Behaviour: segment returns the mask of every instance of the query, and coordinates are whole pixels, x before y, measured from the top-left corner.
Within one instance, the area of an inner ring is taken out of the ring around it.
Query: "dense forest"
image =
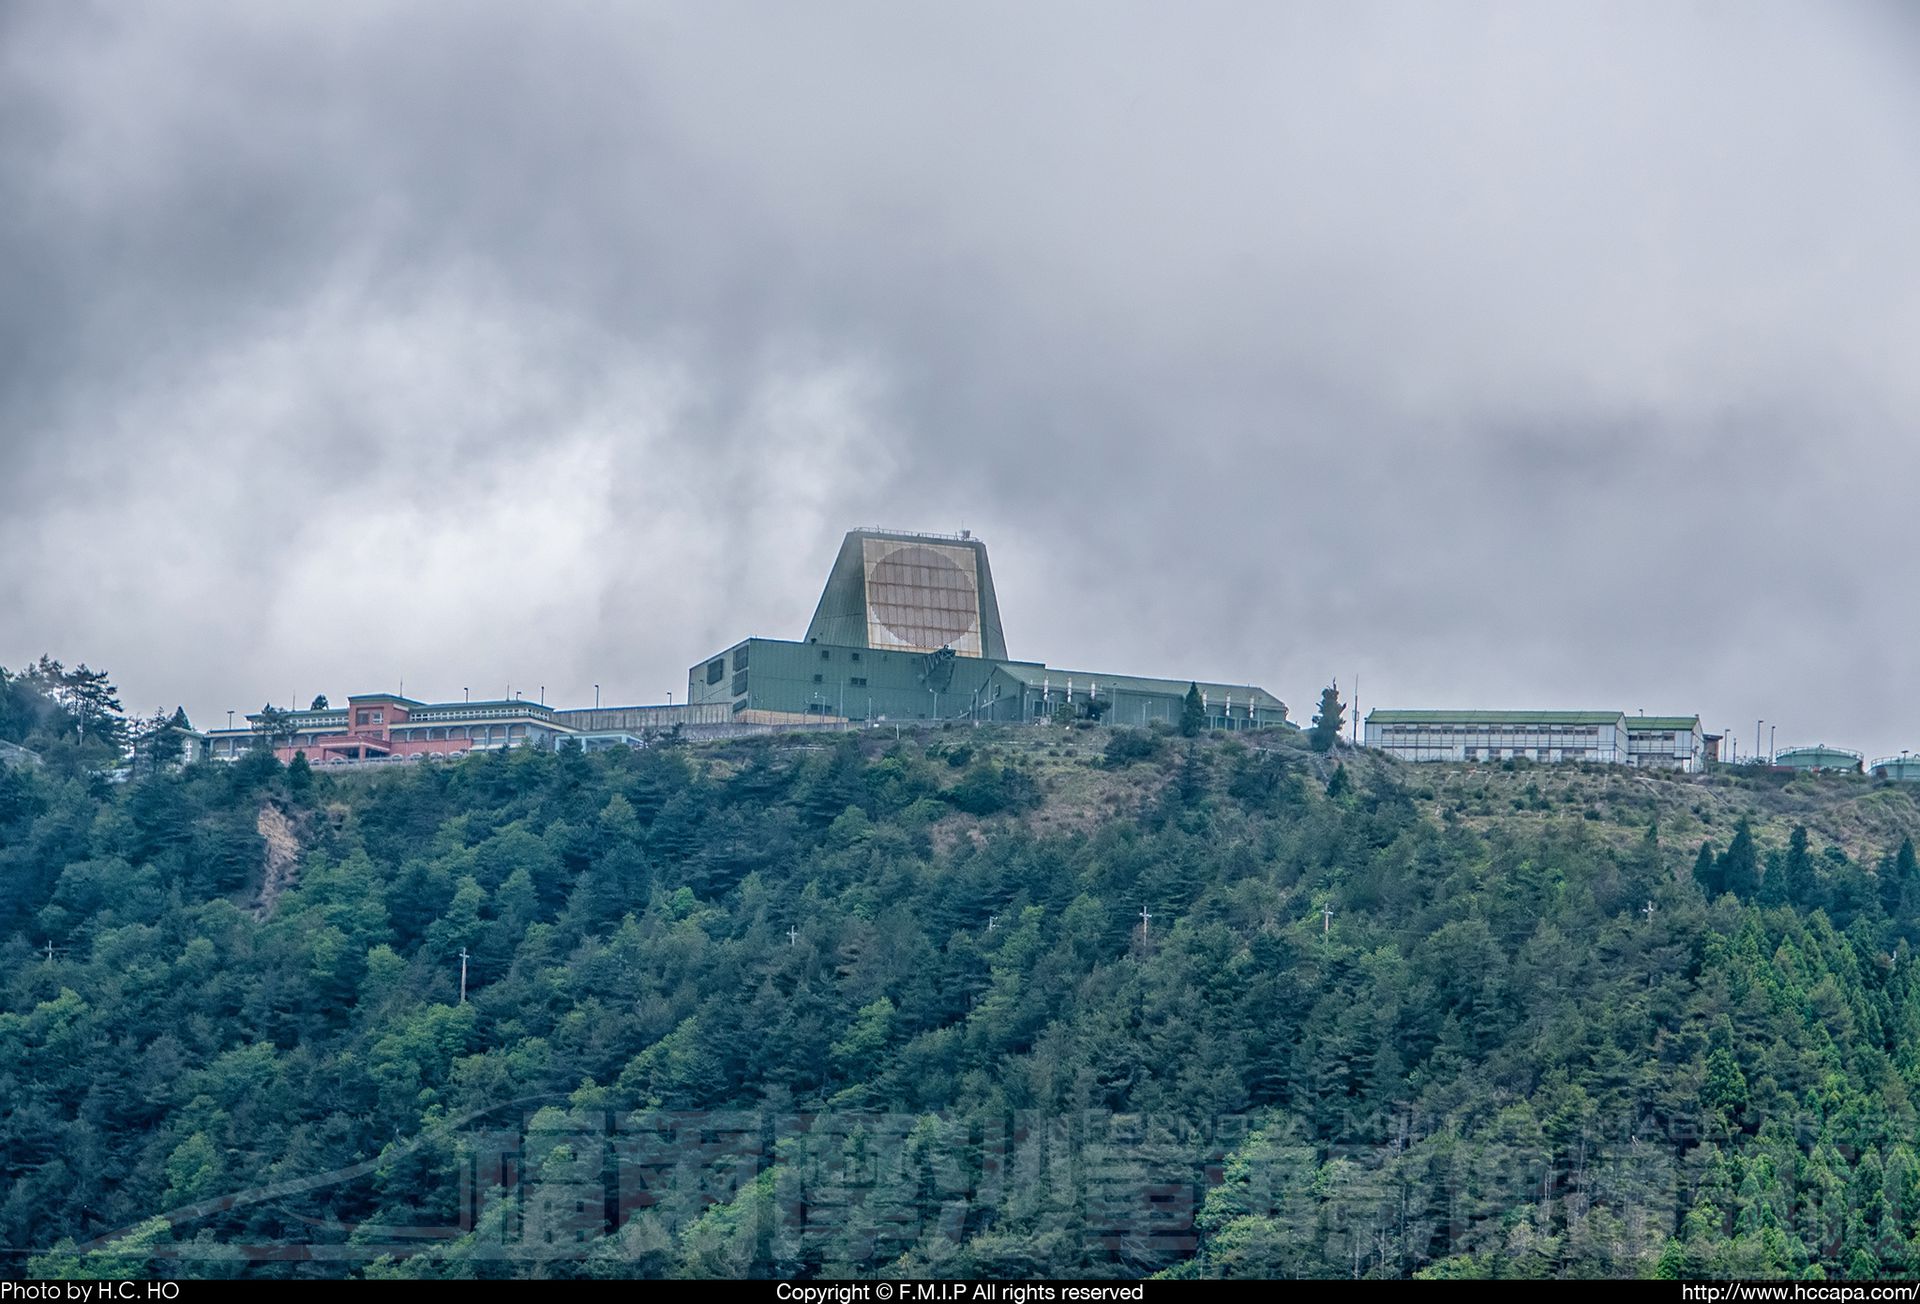
[[[515,752],[335,774],[259,756],[231,765],[107,765],[92,699],[31,674],[0,677],[0,738],[38,743],[41,760],[0,764],[0,1242],[33,1274],[480,1276],[1912,1276],[1920,1273],[1920,1158],[1914,1144],[1920,997],[1910,952],[1920,913],[1908,791],[1862,778],[1630,775],[1583,767],[1407,767],[1279,731],[1196,739],[1090,726],[769,738],[596,754]]]

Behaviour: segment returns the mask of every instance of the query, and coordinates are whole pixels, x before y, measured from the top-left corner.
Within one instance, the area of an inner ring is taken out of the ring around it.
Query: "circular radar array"
[[[974,632],[978,623],[977,585],[972,571],[942,550],[920,545],[907,545],[892,550],[873,564],[868,577],[869,618],[901,646],[930,650],[956,644]]]

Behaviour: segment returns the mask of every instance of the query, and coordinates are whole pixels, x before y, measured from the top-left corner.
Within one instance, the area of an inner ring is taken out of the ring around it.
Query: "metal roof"
[[[1782,749],[1775,754],[1776,761],[1791,757],[1803,757],[1834,756],[1847,758],[1857,762],[1863,759],[1862,753],[1849,749],[1823,744],[1812,744]]]
[[[1700,716],[1626,716],[1629,732],[1644,730],[1677,731],[1687,731],[1697,729],[1700,724]]]
[[[1061,669],[1030,662],[1000,662],[999,669],[1010,677],[1030,687],[1050,686],[1053,690],[1064,692],[1070,679],[1076,691],[1095,686],[1102,691],[1184,696],[1190,684],[1197,684],[1210,705],[1222,702],[1230,694],[1239,702],[1251,700],[1260,706],[1283,707],[1284,703],[1268,691],[1255,685],[1107,674]]]
[[[1388,710],[1376,708],[1368,713],[1365,722],[1382,724],[1417,723],[1518,724],[1523,723],[1568,724],[1596,724],[1619,723],[1625,714],[1618,711],[1534,711],[1488,710],[1449,711],[1439,710]]]

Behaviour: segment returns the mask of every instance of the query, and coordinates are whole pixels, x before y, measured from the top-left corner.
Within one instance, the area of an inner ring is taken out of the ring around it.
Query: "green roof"
[[[1048,686],[1063,693],[1070,678],[1077,692],[1096,685],[1102,693],[1113,691],[1140,694],[1184,696],[1190,684],[1197,684],[1211,706],[1221,704],[1229,694],[1238,706],[1252,699],[1259,708],[1284,709],[1284,703],[1265,689],[1249,684],[1226,684],[1180,678],[1160,678],[1109,674],[1060,669],[1030,662],[1000,662],[997,667],[1011,678],[1033,688]]]
[[[1383,724],[1422,723],[1515,724],[1528,723],[1565,724],[1606,724],[1620,721],[1624,713],[1617,711],[1532,711],[1486,710],[1453,711],[1435,710],[1396,710],[1374,709],[1366,716],[1366,722]]]
[[[1698,728],[1701,720],[1697,714],[1693,716],[1627,716],[1627,723],[1630,732],[1643,730],[1676,731],[1689,731]]]

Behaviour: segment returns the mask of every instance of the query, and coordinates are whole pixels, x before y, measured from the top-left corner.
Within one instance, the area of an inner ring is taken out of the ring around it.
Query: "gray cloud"
[[[484,685],[656,700],[706,651],[749,632],[798,635],[841,531],[856,523],[975,528],[990,540],[1013,650],[1068,665],[1258,680],[1304,708],[1328,675],[1361,673],[1367,701],[1701,709],[1714,727],[1777,717],[1785,736],[1892,751],[1920,740],[1920,704],[1897,670],[1920,606],[1898,543],[1920,468],[1920,261],[1909,231],[1920,194],[1920,41],[1902,7],[1695,3],[1600,6],[1006,6],[935,11],[874,4],[740,12],[602,5],[201,6],[189,11],[50,4],[0,10],[0,662],[49,651],[112,666],[139,707],[184,701],[196,715],[396,682],[429,695]]]

